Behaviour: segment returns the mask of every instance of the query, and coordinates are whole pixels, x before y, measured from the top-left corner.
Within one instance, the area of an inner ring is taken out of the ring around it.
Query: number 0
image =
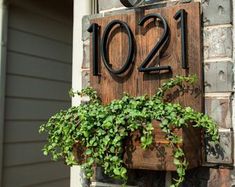
[[[101,41],[101,55],[105,66],[108,70],[110,72],[114,74],[121,74],[128,70],[129,67],[133,61],[134,49],[134,44],[133,35],[131,30],[127,24],[127,23],[124,22],[119,20],[113,20],[107,25],[104,31],[102,40]],[[116,70],[112,69],[112,68],[108,59],[107,44],[108,38],[110,33],[112,29],[115,25],[119,25],[124,28],[127,32],[128,38],[128,55],[126,60],[124,64],[121,68]]]

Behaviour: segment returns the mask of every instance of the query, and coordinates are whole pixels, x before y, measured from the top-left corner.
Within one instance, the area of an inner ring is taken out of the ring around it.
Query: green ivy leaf
[[[120,176],[120,174],[121,174],[119,169],[118,168],[114,168],[114,170],[113,171],[116,176]]]
[[[63,157],[67,165],[81,164],[84,169],[87,178],[91,178],[93,174],[93,165],[99,165],[103,167],[105,174],[121,179],[127,182],[127,171],[122,159],[124,151],[124,141],[132,132],[136,131],[140,133],[140,139],[141,145],[145,150],[153,143],[153,131],[152,120],[160,121],[160,127],[173,150],[174,162],[177,168],[178,178],[174,179],[174,183],[170,187],[179,187],[183,181],[188,164],[183,151],[179,146],[179,143],[182,143],[182,138],[174,133],[174,129],[185,128],[190,125],[195,128],[203,128],[207,134],[214,142],[218,142],[219,137],[216,123],[209,116],[197,112],[189,107],[184,107],[178,104],[164,102],[164,96],[166,91],[176,86],[180,87],[180,89],[184,89],[184,83],[194,84],[196,79],[195,76],[183,77],[185,76],[177,76],[174,78],[170,79],[161,86],[153,97],[145,96],[133,97],[127,94],[118,100],[114,100],[109,104],[103,105],[95,90],[90,87],[84,89],[80,92],[70,91],[70,95],[88,96],[90,100],[78,106],[63,110],[54,115],[45,123],[40,126],[39,133],[47,133],[48,137],[48,141],[42,150],[45,155],[51,155],[52,160],[59,160]],[[75,149],[78,157],[79,163],[75,159],[74,153]]]
[[[181,164],[180,160],[179,160],[175,158],[174,159],[174,164],[177,165],[181,165]]]
[[[91,155],[92,154],[92,150],[91,149],[87,149],[85,152],[86,155]]]

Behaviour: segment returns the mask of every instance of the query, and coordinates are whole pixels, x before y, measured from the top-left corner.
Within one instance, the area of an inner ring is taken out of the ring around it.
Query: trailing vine
[[[153,130],[152,121],[155,120],[159,121],[161,130],[165,133],[166,137],[173,149],[174,163],[176,167],[178,176],[174,183],[171,187],[178,187],[184,180],[186,171],[188,164],[183,149],[179,146],[182,142],[182,138],[178,136],[174,133],[174,129],[178,129],[190,126],[197,128],[201,128],[205,129],[206,134],[210,136],[213,141],[218,141],[218,133],[215,122],[208,116],[195,111],[189,107],[184,107],[178,104],[164,102],[164,95],[166,91],[176,86],[183,87],[185,83],[191,85],[196,82],[196,76],[191,76],[187,77],[181,76],[177,76],[164,83],[153,97],[146,96],[133,97],[125,93],[122,98],[118,100],[113,100],[109,105],[102,105],[101,101],[98,97],[96,91],[89,87],[84,89],[80,92],[70,92],[71,95],[88,96],[91,100],[78,106],[72,107],[67,110],[61,111],[50,118],[47,123],[43,124],[40,128],[39,132],[46,132],[48,135],[48,141],[43,150],[45,155],[51,154],[53,160],[57,160],[63,157],[68,165],[81,164],[88,179],[93,176],[93,167],[98,165],[104,168],[104,172],[110,176],[121,179],[125,182],[127,179],[127,170],[123,162],[124,140],[133,132],[138,130],[142,133],[140,139],[142,148],[146,149],[152,144],[153,138],[152,132]],[[74,155],[74,149],[75,145],[79,151],[78,160]]]

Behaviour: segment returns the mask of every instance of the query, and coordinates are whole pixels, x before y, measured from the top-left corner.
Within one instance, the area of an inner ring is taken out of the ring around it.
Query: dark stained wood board
[[[140,138],[139,133],[133,133],[131,138],[127,141],[126,146],[126,150],[124,156],[125,164],[129,167],[127,168],[137,169],[160,170],[174,171],[176,169],[173,160],[173,155],[172,149],[169,143],[165,138],[164,134],[159,127],[159,122],[153,122],[154,130],[154,138],[153,145],[148,149],[144,150],[141,148],[141,144],[139,140]],[[201,164],[201,148],[200,131],[194,131],[196,130],[191,128],[189,129],[179,130],[175,132],[178,135],[183,135],[183,142],[180,146],[185,151],[186,158],[189,162],[188,168],[195,168]]]
[[[168,79],[177,75],[190,75],[195,74],[199,78],[195,93],[190,92],[186,93],[182,96],[177,97],[171,102],[176,102],[185,106],[189,106],[200,112],[203,112],[203,92],[202,81],[203,77],[202,73],[201,50],[201,34],[200,3],[190,3],[157,9],[150,9],[148,10],[143,8],[134,10],[131,12],[121,13],[118,15],[108,16],[92,19],[90,23],[96,23],[100,25],[101,37],[107,24],[113,20],[121,20],[127,23],[133,32],[135,40],[135,58],[132,65],[127,72],[119,76],[110,73],[105,67],[100,57],[99,64],[100,68],[99,70],[100,76],[92,76],[92,62],[91,65],[91,86],[96,89],[104,104],[110,103],[113,99],[121,98],[124,91],[134,96],[146,95],[153,95],[162,83]],[[145,23],[145,27],[141,28],[137,24],[142,17],[151,13],[157,13],[162,15],[167,21],[170,32],[170,37],[168,45],[161,57],[157,53],[154,59],[160,62],[160,66],[165,66],[170,65],[172,69],[171,73],[164,71],[163,72],[147,73],[139,72],[138,68],[158,40],[164,29],[160,26],[156,28],[156,22],[150,20]],[[140,148],[138,142],[135,142],[135,149],[132,153],[132,162],[126,162],[128,167],[138,169],[169,170],[175,170],[174,166],[168,161],[172,159],[171,148],[166,148],[168,153],[164,161],[159,164],[159,159],[156,155],[156,149],[144,151]],[[109,59],[113,69],[120,68],[127,57],[128,45],[128,38],[125,30],[119,27],[115,27],[109,36],[108,43]],[[187,153],[187,158],[191,160],[190,167],[195,167],[200,164],[201,156],[201,140],[200,131],[188,129],[179,132],[183,137],[183,147]],[[181,31],[178,22],[173,18],[176,12],[183,8],[187,13],[187,59],[189,68],[185,70],[181,66]],[[156,135],[160,141],[160,145],[165,146],[167,143],[163,135]],[[155,125],[155,134],[160,132],[158,125]],[[91,52],[91,60],[93,58]]]

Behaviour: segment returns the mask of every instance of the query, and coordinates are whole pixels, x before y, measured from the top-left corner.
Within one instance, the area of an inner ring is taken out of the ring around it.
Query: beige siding
[[[40,150],[42,149],[45,142],[32,142],[28,143],[24,142],[25,143],[9,143],[5,145],[5,149],[4,156],[5,160],[4,161],[4,166],[7,167],[15,167],[19,166],[36,164],[41,162],[50,161],[48,157],[42,157],[39,153],[38,155],[38,150]]]
[[[21,54],[23,54],[46,59],[55,60],[59,62],[62,62],[67,63],[71,62],[71,47],[69,44],[65,44],[58,41],[48,39],[41,36],[35,35],[31,33],[28,33],[14,29],[9,28],[9,32],[8,33],[10,37],[9,38],[8,43],[9,47],[9,51]]]
[[[38,127],[45,121],[43,120],[22,121],[16,120],[15,121],[11,120],[13,121],[6,121],[5,125],[7,128],[7,130],[4,135],[5,139],[5,143],[10,144],[10,143],[14,144],[15,143],[29,142],[38,141],[36,142],[44,141],[46,137],[39,134],[38,131]]]
[[[47,59],[39,58],[27,55],[12,52],[8,52],[8,61],[12,62],[8,65],[8,73],[11,74],[18,75],[27,76],[44,79],[59,81],[63,81],[66,82],[71,83],[71,64],[65,63],[60,63],[57,61]]]
[[[5,117],[3,177],[3,187],[69,187],[69,168],[65,166],[62,161],[57,163],[52,161],[47,157],[43,156],[41,150],[46,141],[46,135],[38,135],[38,128],[50,116],[61,109],[67,108],[71,105],[68,91],[71,87],[72,67],[71,63],[72,59],[72,3],[64,6],[65,0],[48,0],[46,3],[42,1],[22,0],[19,5],[16,1],[12,1],[9,7],[8,47],[7,56],[6,98]],[[56,3],[58,6],[51,6]],[[63,5],[65,8],[61,12]]]
[[[65,179],[61,178],[60,180],[51,181],[46,183],[44,183],[38,184],[33,186],[36,187],[50,187],[54,186],[59,187],[63,187],[67,186],[70,187],[68,186],[69,180],[70,179],[64,178]],[[26,187],[30,187],[32,186],[28,186]]]
[[[72,42],[72,30],[68,27],[71,27],[71,23],[67,23],[66,21],[61,22],[60,20],[52,19],[54,18],[48,19],[49,18],[44,16],[44,17],[41,16],[42,12],[39,12],[39,14],[32,9],[30,9],[26,12],[22,9],[17,8],[13,6],[11,11],[12,11],[14,15],[14,18],[13,16],[9,25],[10,28],[14,28],[23,31],[28,32],[38,35],[36,34],[40,33],[39,35],[47,38],[52,39],[63,42],[69,44],[73,43]],[[47,25],[47,29],[45,31],[45,25]],[[32,25],[33,21],[34,22],[38,23]],[[56,30],[58,32],[53,32]],[[63,25],[64,27],[61,26]]]
[[[4,172],[5,174],[3,184],[4,187],[6,186],[19,187],[28,186],[32,187],[43,183],[46,184],[47,181],[48,183],[63,179],[68,179],[66,175],[62,172],[60,171],[64,171],[64,166],[63,162],[55,164],[50,162],[43,162],[45,163],[32,164],[6,168]],[[67,185],[63,187],[68,187],[69,185],[65,184]]]
[[[36,77],[38,78],[32,77],[12,74],[8,74],[8,86],[6,90],[8,97],[17,98],[26,98],[30,99],[31,98],[35,98],[49,100],[64,101],[69,102],[70,100],[69,96],[67,96],[68,91],[71,87],[71,83],[59,81],[49,80],[42,78]],[[30,87],[27,85],[31,85]]]

